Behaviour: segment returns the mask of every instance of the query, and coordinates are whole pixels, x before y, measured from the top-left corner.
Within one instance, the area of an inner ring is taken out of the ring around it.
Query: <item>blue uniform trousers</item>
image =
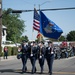
[[[42,67],[44,67],[45,57],[43,55],[42,58],[39,58],[39,64],[41,69],[41,73],[43,73],[44,68]]]
[[[32,73],[35,73],[36,71],[35,62],[36,64],[36,57],[32,56],[30,59],[32,66]]]
[[[52,73],[52,69],[54,58],[54,54],[48,54],[46,58],[49,70],[49,73]]]
[[[22,71],[22,72],[26,72],[27,68],[26,66],[27,60],[27,56],[24,54],[22,54],[22,59],[21,57],[23,66]]]

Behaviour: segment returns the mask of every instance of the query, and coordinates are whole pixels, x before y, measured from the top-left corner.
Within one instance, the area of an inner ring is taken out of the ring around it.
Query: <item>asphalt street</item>
[[[14,59],[10,60],[9,61],[9,57],[6,61],[6,59],[2,61],[0,61],[0,75],[32,75],[31,72],[31,65],[30,60],[27,61],[27,65],[28,71],[27,72],[22,74],[21,71],[22,65],[21,60],[18,60],[15,56]],[[53,75],[75,75],[75,57],[71,57],[63,59],[57,60],[59,59],[55,60],[54,59],[53,70]],[[44,69],[44,73],[42,74],[40,74],[40,67],[38,63],[38,61],[36,62],[37,72],[33,75],[49,75],[48,72],[48,67],[46,61],[45,62]]]

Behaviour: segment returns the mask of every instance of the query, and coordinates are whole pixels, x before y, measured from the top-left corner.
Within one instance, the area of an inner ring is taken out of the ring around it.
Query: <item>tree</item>
[[[25,34],[25,41],[27,41],[28,43],[29,40],[27,36]]]
[[[8,14],[7,10],[10,10],[8,9],[6,10],[3,10],[2,24],[6,26],[7,28],[7,40],[10,40],[14,42],[17,42],[17,39],[21,36],[24,31],[25,27],[26,27],[23,20],[20,18],[20,14],[10,13]]]
[[[65,40],[65,38],[62,34],[62,36],[60,36],[59,41],[61,41]]]
[[[67,36],[67,40],[70,41],[75,41],[75,31],[70,31]]]
[[[24,39],[27,43],[29,41],[28,37],[26,35],[21,37],[20,36],[20,41],[21,43]]]

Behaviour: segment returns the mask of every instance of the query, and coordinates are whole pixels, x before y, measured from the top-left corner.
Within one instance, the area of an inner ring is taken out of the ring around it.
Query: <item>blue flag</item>
[[[63,32],[63,30],[57,26],[54,22],[47,18],[43,12],[41,10],[40,13],[40,33],[44,35],[44,36],[49,38],[58,39]]]

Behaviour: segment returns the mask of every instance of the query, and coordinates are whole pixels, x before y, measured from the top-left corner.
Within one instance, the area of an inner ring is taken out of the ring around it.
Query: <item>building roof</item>
[[[7,27],[3,25],[2,26],[3,29],[7,29]]]

